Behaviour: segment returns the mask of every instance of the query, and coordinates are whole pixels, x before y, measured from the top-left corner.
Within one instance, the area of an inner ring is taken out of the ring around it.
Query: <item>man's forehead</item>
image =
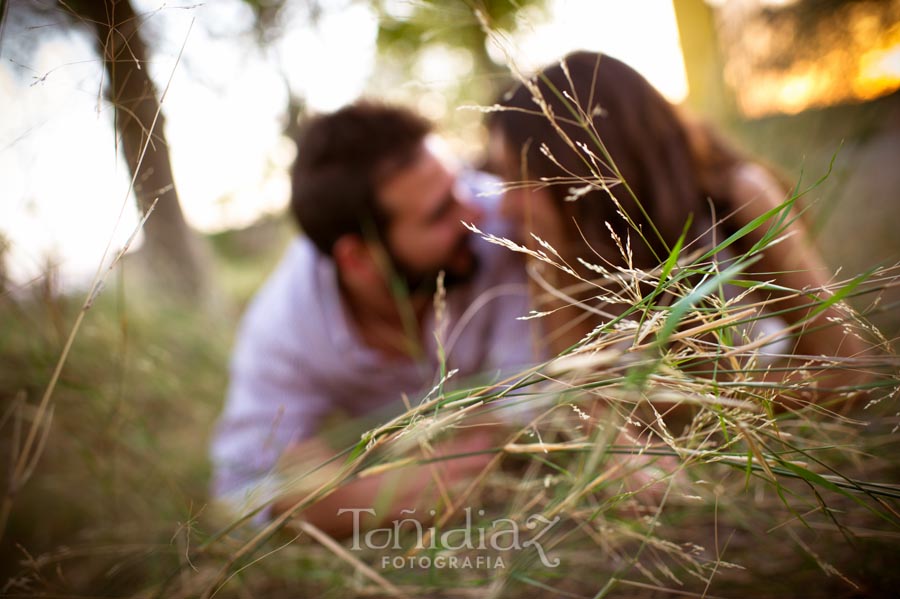
[[[448,144],[437,137],[428,136],[422,143],[414,158],[407,167],[401,169],[380,187],[378,196],[383,208],[394,217],[407,217],[416,218],[427,213],[443,200],[454,185],[459,164],[450,150]]]
[[[438,160],[451,174],[456,175],[459,171],[461,167],[460,162],[445,138],[435,133],[430,133],[423,141],[424,147],[434,155]]]

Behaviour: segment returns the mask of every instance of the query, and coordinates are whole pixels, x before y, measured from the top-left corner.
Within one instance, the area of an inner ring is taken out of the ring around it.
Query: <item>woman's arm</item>
[[[818,305],[815,298],[825,299],[831,294],[823,289],[833,277],[809,240],[807,232],[800,219],[794,219],[785,229],[779,242],[763,250],[761,258],[754,268],[760,279],[776,279],[777,284],[792,289],[810,293],[772,293],[781,300],[773,305],[773,310],[790,310],[782,315],[790,326],[808,318]],[[741,227],[780,205],[788,198],[787,192],[774,176],[761,166],[753,163],[744,163],[735,168],[731,178],[730,193],[736,226]],[[846,332],[841,324],[848,318],[835,307],[831,306],[803,324],[795,344],[794,353],[807,356],[852,357],[862,354],[867,348],[859,338]],[[862,378],[848,369],[841,369],[829,375],[826,387],[858,383]],[[770,225],[764,224],[739,242],[740,249],[745,252],[754,244],[761,240]],[[788,221],[798,214],[792,209]]]

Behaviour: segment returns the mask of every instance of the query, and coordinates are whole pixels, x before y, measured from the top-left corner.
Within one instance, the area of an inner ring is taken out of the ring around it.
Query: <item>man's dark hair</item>
[[[377,198],[377,188],[412,161],[419,146],[431,129],[431,125],[427,120],[406,108],[365,101],[360,101],[330,114],[316,116],[307,122],[297,139],[298,155],[293,167],[291,209],[300,228],[323,253],[331,255],[334,244],[342,235],[355,234],[368,237],[375,233],[382,238],[390,216],[384,212]]]

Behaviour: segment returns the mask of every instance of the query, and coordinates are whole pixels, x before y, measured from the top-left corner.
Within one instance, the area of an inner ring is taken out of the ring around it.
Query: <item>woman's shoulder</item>
[[[734,166],[730,171],[728,177],[729,196],[737,208],[751,203],[771,207],[782,203],[787,196],[788,191],[783,183],[768,169],[759,163],[750,161],[742,161]]]

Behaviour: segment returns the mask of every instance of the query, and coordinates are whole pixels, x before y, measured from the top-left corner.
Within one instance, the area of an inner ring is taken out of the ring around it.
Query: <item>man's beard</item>
[[[393,266],[395,275],[405,287],[407,293],[411,296],[433,296],[437,290],[437,283],[440,273],[444,272],[443,286],[447,290],[467,284],[474,278],[480,266],[479,256],[470,248],[471,236],[465,236],[461,241],[453,255],[455,257],[464,252],[469,255],[469,261],[464,270],[454,269],[449,263],[427,271],[423,271],[411,268],[391,252],[388,252]]]

